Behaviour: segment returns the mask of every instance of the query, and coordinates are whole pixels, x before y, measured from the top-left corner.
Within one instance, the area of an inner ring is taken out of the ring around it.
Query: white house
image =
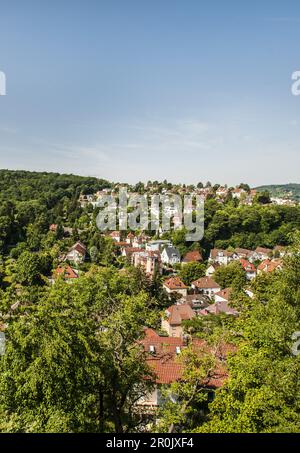
[[[217,263],[225,265],[229,264],[231,261],[239,259],[237,254],[234,252],[232,252],[225,250],[215,248],[213,249],[212,249],[210,253],[209,260],[207,260],[211,263]]]
[[[246,278],[249,280],[251,280],[256,277],[257,272],[255,267],[254,264],[249,261],[245,259],[241,259],[239,260],[246,274]]]
[[[205,276],[210,277],[214,274],[216,270],[220,265],[221,264],[215,263],[211,263],[206,270]]]
[[[164,264],[173,265],[181,262],[181,257],[179,251],[174,247],[173,247],[168,246],[164,248],[161,254],[161,259]]]
[[[181,295],[183,297],[181,298],[186,298],[187,294],[187,290],[188,288],[181,279],[177,276],[178,277],[171,277],[164,281],[163,286],[164,290],[169,294],[177,293]]]
[[[270,249],[268,248],[258,247],[255,249],[255,253],[259,260],[264,260],[269,259],[272,255],[273,251]]]
[[[86,256],[86,248],[79,240],[69,251],[66,255],[64,259],[75,263],[78,264],[84,261]]]
[[[210,297],[211,298],[213,298],[215,293],[219,292],[221,289],[220,285],[214,281],[211,277],[202,277],[193,282],[192,281],[191,287],[201,293]]]

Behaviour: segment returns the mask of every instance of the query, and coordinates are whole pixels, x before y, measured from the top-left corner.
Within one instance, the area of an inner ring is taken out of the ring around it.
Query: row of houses
[[[169,296],[176,295],[177,297],[176,303],[167,308],[162,318],[161,325],[162,329],[171,337],[181,337],[183,333],[182,321],[187,320],[191,320],[196,316],[205,316],[211,314],[225,313],[225,314],[237,316],[238,312],[230,306],[231,288],[221,289],[221,286],[210,277],[202,277],[191,283],[190,287],[184,284],[178,276],[173,276],[164,281],[163,288]]]
[[[230,262],[236,260],[242,259],[246,259],[252,263],[256,261],[260,261],[271,258],[276,256],[281,258],[285,256],[287,252],[285,247],[279,245],[274,247],[274,249],[266,248],[262,247],[258,247],[254,250],[247,249],[243,248],[237,248],[231,251],[215,248],[210,251],[210,255],[208,261],[211,263],[217,263],[226,265]]]
[[[210,257],[205,277],[202,277],[192,282],[190,286],[185,285],[183,281],[178,276],[174,275],[166,279],[163,284],[163,288],[170,298],[176,299],[176,303],[167,309],[162,319],[162,328],[170,336],[183,336],[182,321],[189,320],[196,316],[205,316],[209,314],[216,314],[223,313],[230,315],[237,316],[238,312],[230,304],[232,292],[231,288],[222,289],[220,285],[213,279],[213,275],[220,266],[225,266],[234,261],[238,261],[245,272],[246,278],[250,281],[258,275],[265,272],[271,272],[282,269],[283,263],[282,258],[269,258],[274,254],[273,250],[259,247],[254,251],[243,249],[238,249],[230,252],[225,250],[215,249],[211,251]],[[252,298],[253,294],[249,288],[244,291]],[[285,251],[281,246],[277,251],[284,255]],[[256,266],[250,259],[255,260]],[[256,262],[260,258],[259,263]]]
[[[157,239],[153,240],[148,236],[141,234],[137,236],[130,232],[123,241],[120,231],[114,231],[109,235],[113,240],[117,248],[119,248],[121,256],[127,259],[127,261],[136,267],[141,266],[151,278],[157,272],[161,274],[165,268],[174,266],[180,263],[185,264],[191,262],[203,262],[203,258],[200,251],[191,251],[187,253],[182,257],[178,249],[174,246],[170,240]]]

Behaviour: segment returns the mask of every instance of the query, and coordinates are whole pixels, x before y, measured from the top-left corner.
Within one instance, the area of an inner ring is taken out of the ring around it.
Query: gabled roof
[[[220,301],[213,304],[200,311],[201,315],[214,314],[218,315],[216,314],[224,313],[232,315],[238,315],[238,313],[234,308],[230,307],[228,299],[224,301]]]
[[[185,263],[194,262],[198,262],[203,261],[203,259],[202,255],[200,251],[196,250],[197,251],[191,251],[187,252],[183,259],[184,264]]]
[[[192,319],[195,315],[195,314],[190,305],[186,304],[182,304],[178,305],[173,305],[166,309],[166,313],[168,317],[168,321],[170,325],[175,325],[180,326],[183,320],[188,320]]]
[[[170,289],[176,290],[177,289],[186,289],[188,288],[184,283],[179,277],[172,277],[164,281],[163,285]]]
[[[207,269],[211,267],[214,267],[212,268],[216,269],[221,266],[221,264],[217,262],[210,262],[207,267]]]
[[[261,262],[258,267],[258,270],[267,272],[271,272],[276,269],[281,269],[282,265],[282,260],[279,259],[275,260],[266,259]]]
[[[65,279],[71,279],[78,278],[78,275],[74,269],[73,269],[69,266],[63,266],[61,265],[56,269],[54,273],[56,276],[63,275]]]
[[[236,254],[240,255],[249,256],[253,254],[254,252],[251,250],[243,248],[236,248],[235,250]]]
[[[120,231],[113,231],[108,235],[113,238],[116,237],[114,238],[120,237]]]
[[[71,251],[75,250],[80,254],[83,256],[86,254],[86,248],[84,244],[83,244],[79,241],[74,245],[72,246]]]
[[[220,285],[214,281],[211,277],[204,277],[197,279],[198,280],[192,282],[192,285],[200,289],[220,288]]]
[[[213,259],[218,258],[216,257],[223,256],[232,257],[235,253],[234,251],[232,252],[226,250],[214,248],[215,249],[211,249],[210,253],[210,257]]]
[[[169,246],[165,247],[162,253],[165,252],[168,258],[170,259],[174,257],[178,258],[180,261],[180,254],[178,250],[174,247]]]
[[[125,241],[114,241],[114,246],[117,247],[127,247],[130,245]]]
[[[255,250],[256,253],[270,255],[272,252],[272,250],[268,248],[259,247],[258,246]]]
[[[140,252],[141,250],[140,248],[134,247],[124,247],[123,252],[126,254],[124,255],[129,257],[135,252]]]
[[[187,347],[181,338],[175,337],[166,337],[160,336],[151,329],[145,329],[145,336],[140,342],[146,354],[146,361],[156,378],[155,381],[158,384],[170,384],[181,379],[184,369],[184,365],[180,358],[181,351]],[[205,340],[199,339],[192,339],[191,346],[194,352],[203,355],[212,353],[216,359],[216,364],[215,368],[203,382],[203,386],[213,388],[217,388],[221,387],[228,376],[228,374],[225,360],[230,353],[234,353],[237,349],[234,345],[227,343],[221,343],[216,349],[211,347]]]
[[[256,272],[256,269],[254,265],[247,260],[242,258],[239,261],[241,264],[243,268],[246,272]]]
[[[226,300],[229,301],[230,299],[230,295],[232,292],[232,288],[228,287],[230,288],[226,288],[216,293],[215,292],[215,296],[217,296],[221,297]]]

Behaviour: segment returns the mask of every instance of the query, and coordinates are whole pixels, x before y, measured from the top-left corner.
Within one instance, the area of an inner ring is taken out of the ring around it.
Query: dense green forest
[[[300,432],[300,355],[291,354],[294,332],[300,331],[300,206],[277,206],[255,200],[252,206],[243,205],[229,196],[221,203],[212,196],[205,203],[205,236],[199,243],[186,243],[184,230],[166,232],[163,237],[170,238],[183,255],[187,250],[201,249],[205,262],[179,267],[178,274],[186,284],[203,275],[210,250],[214,247],[228,249],[239,247],[253,249],[259,246],[272,248],[276,245],[289,246],[290,253],[285,257],[282,271],[259,276],[247,283],[239,266],[216,272],[216,278],[223,288],[230,282],[233,288],[232,303],[240,314],[237,318],[222,314],[196,318],[184,324],[186,334],[205,340],[214,348],[226,341],[233,345],[235,352],[228,359],[228,382],[211,397],[204,384],[214,364],[214,358],[209,352],[200,357],[189,347],[181,356],[186,368],[182,380],[171,384],[165,391],[156,423],[152,416],[136,406],[136,402],[154,388],[154,376],[146,361],[146,355],[139,345],[146,327],[159,329],[162,311],[172,302],[163,291],[163,275],[151,279],[139,268],[134,268],[120,256],[111,238],[100,233],[96,226],[97,209],[88,204],[80,206],[79,195],[93,193],[104,188],[114,188],[113,184],[100,179],[50,173],[0,170],[0,330],[6,334],[6,351],[0,358],[0,432],[134,432],[148,430],[165,432]],[[60,276],[53,285],[49,280],[66,252],[79,239],[87,248],[87,259],[77,266],[80,277],[70,285]],[[251,299],[245,292],[245,284],[254,293]]]

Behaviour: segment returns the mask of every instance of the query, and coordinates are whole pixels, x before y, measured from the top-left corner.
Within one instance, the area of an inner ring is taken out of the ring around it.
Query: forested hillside
[[[259,191],[264,191],[266,190],[270,192],[271,196],[276,197],[285,197],[289,196],[292,199],[299,201],[300,199],[300,184],[292,183],[288,184],[278,185],[268,185],[260,186],[256,188]]]

